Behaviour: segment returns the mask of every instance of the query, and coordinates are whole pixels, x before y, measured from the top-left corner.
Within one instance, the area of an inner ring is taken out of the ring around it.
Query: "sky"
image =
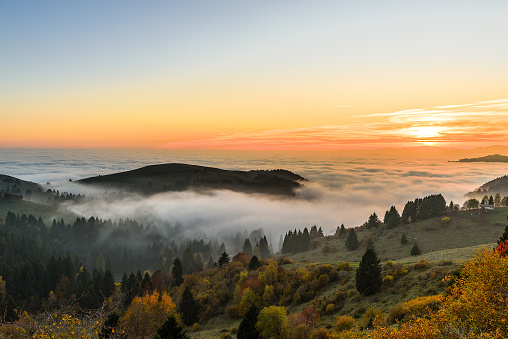
[[[508,144],[508,1],[288,1],[142,1],[30,1],[0,0],[0,148],[123,148],[176,149],[339,150],[436,146],[452,148],[468,148]]]

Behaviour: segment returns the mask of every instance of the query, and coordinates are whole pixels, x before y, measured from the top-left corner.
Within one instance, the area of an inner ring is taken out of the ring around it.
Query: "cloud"
[[[466,147],[487,146],[493,142],[503,145],[508,145],[508,99],[497,100],[441,106],[426,109],[422,108],[410,109],[395,112],[377,113],[352,117],[356,122],[346,124],[287,129],[279,129],[229,134],[222,133],[215,137],[207,139],[177,141],[161,145],[161,149],[245,149],[312,150],[367,149],[389,147],[412,147],[424,144],[441,145],[447,147]],[[438,129],[439,133],[427,135],[423,130],[428,128]],[[373,118],[386,118],[383,120],[374,122]],[[334,107],[347,107],[345,106],[330,106]]]

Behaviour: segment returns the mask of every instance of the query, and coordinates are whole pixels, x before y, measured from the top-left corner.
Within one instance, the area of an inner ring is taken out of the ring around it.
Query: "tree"
[[[373,241],[372,238],[369,238],[366,245],[366,249],[371,249],[375,251],[375,246]]]
[[[402,245],[406,245],[408,241],[406,235],[404,234],[402,234],[401,239],[401,243]]]
[[[167,319],[157,331],[153,339],[189,339],[185,332],[184,328],[178,323],[174,315],[170,315]]]
[[[416,216],[416,207],[415,202],[411,201],[408,201],[405,206],[401,217],[402,221],[404,224],[408,224],[415,220]]]
[[[244,315],[238,329],[237,338],[240,339],[260,339],[260,333],[256,328],[256,324],[258,320],[258,316],[260,312],[259,308],[253,303],[247,310]]]
[[[473,209],[477,209],[479,206],[479,202],[478,200],[473,198],[474,199],[469,199],[466,203],[466,205],[469,210]]]
[[[356,249],[359,247],[358,238],[354,229],[355,228],[351,228],[345,243],[346,248],[351,251]]]
[[[259,243],[259,247],[261,254],[261,258],[265,259],[269,257],[270,256],[270,252],[269,247],[266,236],[262,236],[264,237],[260,239]]]
[[[415,244],[412,248],[410,254],[413,256],[417,256],[421,254],[421,252],[417,244]]]
[[[261,265],[259,261],[257,256],[254,255],[251,259],[248,265],[248,269],[250,270],[254,270],[260,267]]]
[[[375,227],[379,226],[379,221],[378,217],[375,212],[374,213],[370,215],[368,220],[367,223],[367,229],[371,229]]]
[[[225,252],[223,252],[218,261],[218,266],[220,267],[230,262],[230,258],[228,254]]]
[[[490,195],[488,203],[490,204],[488,205],[494,205],[494,199],[492,195]]]
[[[121,324],[126,331],[127,337],[153,337],[156,331],[166,320],[168,316],[174,314],[176,310],[176,306],[170,296],[165,291],[160,295],[156,290],[151,294],[146,294],[142,297],[135,297],[126,312],[120,321]]]
[[[179,309],[178,309],[182,316],[182,321],[187,325],[192,325],[198,321],[199,307],[192,294],[189,287],[187,286],[184,291],[179,305]]]
[[[362,294],[366,296],[372,295],[380,291],[382,285],[380,260],[372,249],[367,249],[362,258],[358,268],[356,272],[356,279],[355,281],[357,290]]]
[[[495,207],[500,207],[501,205],[501,197],[500,193],[496,193],[495,197],[494,198],[494,203]]]
[[[175,286],[180,286],[184,281],[183,274],[183,270],[182,265],[179,259],[180,258],[175,258],[173,262],[173,266],[171,270],[171,273],[174,279],[174,282]]]
[[[346,238],[347,234],[344,224],[341,224],[339,232],[339,238],[342,239]]]
[[[256,329],[258,329],[262,337],[267,338],[283,338],[287,335],[288,329],[287,312],[285,307],[275,306],[271,306],[261,310],[258,316],[258,320],[256,324]]]
[[[247,255],[252,256],[252,248],[249,238],[245,239],[243,247],[243,252],[247,253]]]
[[[387,228],[391,229],[396,227],[400,225],[401,221],[401,217],[400,217],[399,213],[395,207],[396,206],[391,206],[390,210],[385,213],[384,223],[387,225]]]

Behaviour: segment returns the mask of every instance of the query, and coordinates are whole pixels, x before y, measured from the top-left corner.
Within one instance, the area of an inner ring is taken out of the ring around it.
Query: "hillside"
[[[494,179],[484,184],[472,192],[467,193],[466,196],[471,197],[477,198],[481,198],[485,195],[494,195],[499,192],[503,197],[508,195],[508,175]]]
[[[507,163],[508,161],[508,156],[504,156],[499,154],[492,154],[494,155],[489,155],[481,157],[473,158],[464,158],[457,161],[458,162],[500,162]]]
[[[294,189],[301,187],[301,182],[306,180],[298,175],[285,170],[271,170],[233,171],[194,165],[172,163],[170,164],[152,165],[129,171],[87,178],[77,181],[83,184],[100,186],[109,189],[120,189],[143,194],[151,194],[170,191],[224,189],[239,192],[272,194],[290,196],[294,195]]]

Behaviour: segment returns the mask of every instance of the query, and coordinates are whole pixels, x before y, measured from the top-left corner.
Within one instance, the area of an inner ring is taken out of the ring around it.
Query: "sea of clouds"
[[[251,195],[226,191],[217,191],[201,194],[194,192],[171,192],[145,197],[131,195],[114,202],[96,199],[83,204],[67,206],[72,212],[85,217],[96,216],[105,219],[133,218],[154,223],[158,220],[164,220],[171,224],[182,223],[189,237],[195,234],[219,235],[263,228],[276,242],[279,236],[291,229],[315,226],[322,227],[325,233],[333,232],[342,222],[347,228],[365,223],[371,213],[376,212],[381,219],[392,204],[401,212],[406,201],[427,195],[441,193],[447,201],[462,204],[466,199],[463,195],[492,179],[506,174],[506,164],[492,163],[463,163],[449,162],[445,159],[407,159],[341,156],[335,153],[323,153],[223,151],[65,150],[0,149],[0,173],[39,183],[51,182],[51,187],[63,192],[82,193],[88,196],[101,193],[91,187],[84,187],[69,181],[97,175],[129,170],[152,164],[163,163],[184,163],[238,170],[285,168],[310,180],[297,192],[297,199],[277,198],[273,196]]]

